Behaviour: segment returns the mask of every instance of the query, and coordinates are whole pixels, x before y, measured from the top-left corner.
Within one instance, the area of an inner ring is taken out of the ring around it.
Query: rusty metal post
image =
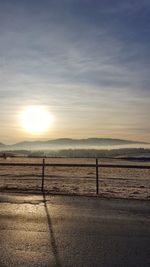
[[[99,185],[98,172],[98,160],[96,157],[96,193],[98,196],[99,192]]]
[[[44,185],[45,171],[45,159],[43,157],[42,168],[42,192],[44,192]]]

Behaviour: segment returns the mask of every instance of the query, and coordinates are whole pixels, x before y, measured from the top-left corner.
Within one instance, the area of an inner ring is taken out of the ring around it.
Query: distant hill
[[[0,143],[0,148],[2,148],[6,147],[6,145],[2,143]]]
[[[5,145],[1,143],[0,144],[0,148],[2,152],[3,148],[5,150],[48,150],[69,149],[77,149],[81,148],[86,149],[91,148],[100,149],[101,146],[109,146],[134,145],[147,144],[149,143],[135,141],[119,139],[105,138],[95,138],[79,139],[63,138],[59,138],[61,139],[56,139],[45,141],[26,141],[17,143],[13,145]]]

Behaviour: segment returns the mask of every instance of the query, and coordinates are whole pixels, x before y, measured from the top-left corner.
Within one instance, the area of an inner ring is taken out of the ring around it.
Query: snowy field
[[[132,169],[110,168],[99,168],[99,188],[100,196],[105,197],[129,198],[140,199],[150,199],[150,169]],[[56,193],[66,193],[96,195],[96,172],[95,168],[87,167],[86,168],[72,167],[68,168],[64,167],[45,167],[45,191]],[[37,191],[41,190],[41,178],[42,168],[37,166],[20,166],[22,167],[14,166],[0,166],[0,190]],[[83,164],[95,163],[95,159],[71,158],[47,158],[45,163],[65,163],[69,164],[76,163]],[[150,162],[133,162],[125,160],[113,159],[99,159],[99,163],[114,164],[145,165],[150,166]],[[25,158],[21,157],[19,158],[10,158],[4,159],[0,158],[0,162],[37,163],[42,163],[42,159]]]

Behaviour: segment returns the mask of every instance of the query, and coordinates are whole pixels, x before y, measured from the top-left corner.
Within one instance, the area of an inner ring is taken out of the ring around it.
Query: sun
[[[52,124],[53,122],[53,116],[42,106],[28,106],[21,112],[20,116],[20,120],[22,128],[27,132],[33,134],[41,133],[47,131]]]

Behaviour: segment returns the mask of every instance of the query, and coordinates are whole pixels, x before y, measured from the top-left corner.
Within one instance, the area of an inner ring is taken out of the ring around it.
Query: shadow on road
[[[61,263],[60,262],[58,251],[57,245],[56,242],[53,228],[51,219],[48,209],[46,201],[46,197],[44,192],[43,194],[43,198],[44,206],[47,218],[47,221],[49,229],[50,240],[53,254],[54,256],[56,265],[54,266],[58,267],[62,267]]]

